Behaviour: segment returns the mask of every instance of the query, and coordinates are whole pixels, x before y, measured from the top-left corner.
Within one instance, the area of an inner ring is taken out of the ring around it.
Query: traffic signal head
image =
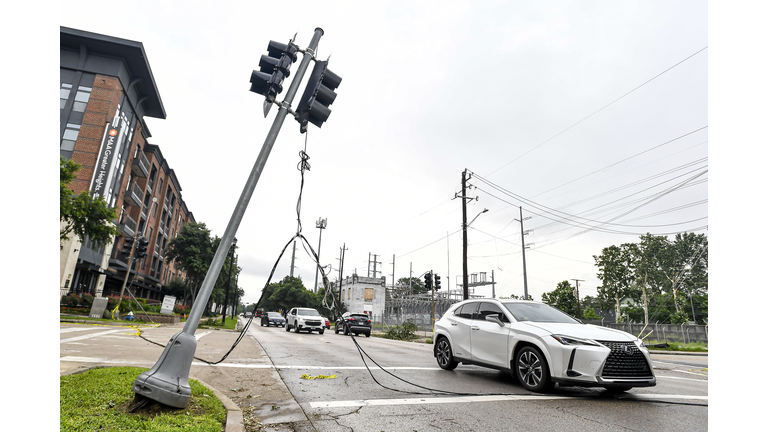
[[[327,65],[328,61],[317,61],[310,76],[307,86],[297,107],[296,111],[301,133],[306,132],[308,122],[320,127],[328,118],[331,112],[329,107],[334,101],[337,95],[334,91],[339,85],[341,81],[340,77],[328,69]]]
[[[290,41],[286,44],[270,41],[268,47],[268,55],[262,55],[259,64],[260,71],[253,70],[250,80],[251,84],[250,91],[266,96],[267,100],[274,101],[278,94],[282,92],[282,83],[284,79],[290,75],[290,65],[297,60],[297,55],[298,47]]]
[[[127,254],[125,255],[130,255],[134,242],[134,238],[132,237],[126,237],[123,244],[122,249],[122,253]]]
[[[425,287],[428,289],[432,289],[432,276],[431,272],[427,273],[426,273],[424,277],[425,281]]]
[[[441,288],[441,279],[439,275],[435,274],[434,276],[434,280],[435,290],[440,290]]]
[[[137,259],[141,259],[147,255],[147,247],[149,243],[148,239],[142,238],[139,241],[136,256]]]

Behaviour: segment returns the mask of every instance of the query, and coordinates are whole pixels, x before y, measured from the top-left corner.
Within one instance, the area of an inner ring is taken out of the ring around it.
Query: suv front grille
[[[602,374],[603,377],[637,378],[653,376],[651,370],[644,356],[633,342],[596,341],[612,350],[606,361]]]
[[[311,326],[317,326],[321,325],[321,322],[319,321],[314,321],[306,320],[305,323],[306,325]]]

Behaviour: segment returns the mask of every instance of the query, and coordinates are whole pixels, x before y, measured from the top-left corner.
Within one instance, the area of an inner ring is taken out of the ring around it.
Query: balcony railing
[[[146,157],[143,152],[139,152],[139,156],[134,158],[132,163],[131,170],[133,174],[137,177],[146,178],[148,174],[149,163]]]
[[[122,223],[120,227],[121,232],[124,237],[134,237],[136,233],[137,222],[132,219],[128,214],[124,214]]]
[[[127,205],[140,207],[142,203],[142,199],[143,193],[141,189],[137,183],[133,182],[130,189],[126,191],[124,196],[124,200]]]

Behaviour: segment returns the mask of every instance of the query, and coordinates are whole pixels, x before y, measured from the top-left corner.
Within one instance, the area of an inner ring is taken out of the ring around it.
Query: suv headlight
[[[599,346],[599,344],[591,340],[583,339],[561,335],[552,335],[552,337],[563,345],[574,346],[580,345],[595,346]]]

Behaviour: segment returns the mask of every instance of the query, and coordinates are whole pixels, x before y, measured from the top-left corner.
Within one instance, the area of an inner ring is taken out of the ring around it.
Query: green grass
[[[222,431],[226,416],[226,410],[220,400],[207,388],[195,380],[189,379],[192,395],[186,408],[174,409],[159,404],[143,409],[136,413],[128,413],[128,408],[134,398],[131,388],[138,375],[149,369],[132,367],[110,367],[90,370],[80,374],[64,376],[60,377],[60,431],[102,430],[117,431],[165,431],[174,430],[197,431]]]
[[[227,317],[225,323],[222,327],[221,322],[221,316],[212,318],[201,319],[197,327],[203,327],[219,329],[226,329],[235,330],[237,322],[237,318],[234,319]]]
[[[685,344],[673,342],[668,342],[666,348],[658,348],[650,346],[648,348],[649,350],[660,351],[669,351],[692,352],[708,352],[708,344],[698,342]]]

